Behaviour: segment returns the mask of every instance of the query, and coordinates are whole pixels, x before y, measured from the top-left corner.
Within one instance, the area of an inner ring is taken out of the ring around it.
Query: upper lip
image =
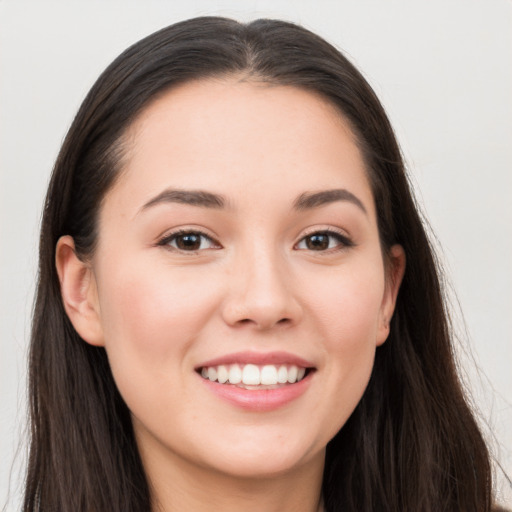
[[[307,360],[294,354],[282,351],[276,351],[264,353],[249,351],[232,353],[217,357],[203,362],[195,367],[196,370],[206,367],[210,367],[222,365],[236,364],[273,365],[282,365],[286,364],[306,368],[314,368],[314,364]]]

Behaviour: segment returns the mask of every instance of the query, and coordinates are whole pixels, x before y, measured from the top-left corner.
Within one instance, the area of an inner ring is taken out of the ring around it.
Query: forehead
[[[166,92],[151,103],[129,128],[126,138],[128,148],[121,176],[113,190],[120,188],[134,200],[140,202],[167,187],[190,189],[204,189],[230,196],[231,192],[249,200],[258,192],[266,193],[269,200],[276,193],[284,200],[285,196],[295,197],[305,190],[317,190],[337,188],[350,188],[371,205],[373,201],[362,156],[347,122],[333,105],[318,95],[295,87],[270,85],[266,83],[224,78],[204,80],[187,83]]]

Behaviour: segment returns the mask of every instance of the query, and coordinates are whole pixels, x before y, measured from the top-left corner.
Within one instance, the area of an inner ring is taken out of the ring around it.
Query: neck
[[[225,512],[259,512],[263,509],[267,512],[323,512],[321,493],[324,459],[324,452],[300,466],[281,474],[252,478],[226,474],[192,464],[171,454],[167,454],[164,460],[150,460],[142,454],[143,462],[150,485],[153,506],[151,512],[197,512],[207,510],[221,510]]]

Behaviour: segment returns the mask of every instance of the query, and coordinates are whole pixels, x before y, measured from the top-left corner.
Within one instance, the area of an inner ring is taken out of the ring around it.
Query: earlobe
[[[386,274],[386,285],[380,315],[378,330],[377,345],[383,344],[389,335],[391,319],[393,315],[400,286],[405,272],[406,260],[405,253],[402,246],[397,244],[391,247],[388,258],[389,258]]]
[[[72,236],[63,236],[58,240],[56,248],[56,267],[60,283],[62,301],[66,312],[77,333],[89,344],[97,346],[104,346],[95,277],[90,266],[76,255],[74,242]]]

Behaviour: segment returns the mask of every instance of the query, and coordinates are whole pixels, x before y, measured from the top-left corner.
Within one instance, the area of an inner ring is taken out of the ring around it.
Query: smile
[[[228,354],[206,361],[195,367],[195,371],[200,380],[209,392],[230,405],[247,412],[267,412],[287,406],[297,400],[307,392],[317,371],[316,364],[292,353],[279,351],[274,351],[270,353],[260,353],[253,351],[246,351]]]
[[[261,389],[268,386],[271,387],[297,383],[303,379],[307,373],[308,369],[304,367],[295,365],[275,365],[271,364],[259,365],[247,363],[248,364],[231,364],[211,366],[205,366],[200,369],[201,376],[205,379],[222,384],[229,384],[248,389]]]

